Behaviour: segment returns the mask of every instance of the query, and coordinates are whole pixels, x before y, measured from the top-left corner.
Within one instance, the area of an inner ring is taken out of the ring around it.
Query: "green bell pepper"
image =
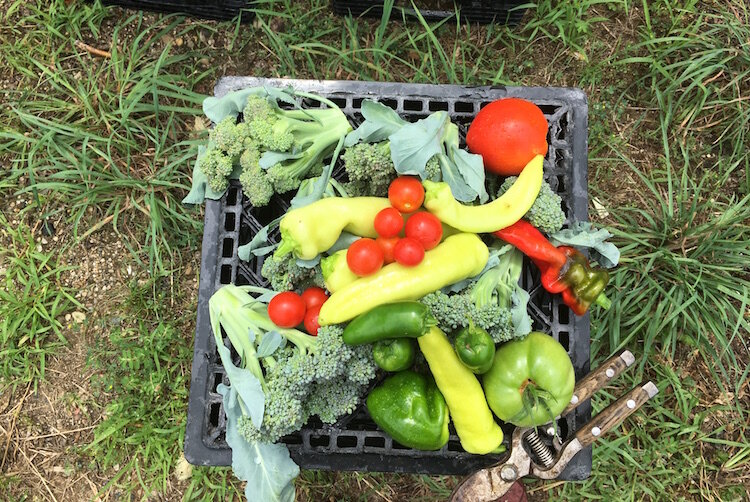
[[[445,400],[432,379],[411,371],[403,371],[386,379],[382,384],[371,391],[366,400],[368,410],[374,422],[397,442],[407,447],[423,450],[439,450],[449,441],[449,413]]]
[[[416,338],[424,334],[429,328],[437,323],[429,308],[420,302],[408,301],[385,304],[378,306],[360,315],[347,325],[343,333],[343,341],[350,345],[357,345],[375,342],[381,340],[397,338]]]
[[[408,369],[414,363],[415,357],[415,349],[413,340],[406,338],[396,338],[398,339],[381,340],[376,342],[373,347],[373,357],[376,365],[385,371],[392,372],[397,372]]]
[[[485,330],[470,323],[470,326],[464,328],[459,331],[455,340],[455,347],[456,353],[463,364],[475,374],[482,374],[487,372],[491,367],[493,363],[495,354],[495,342]]]
[[[553,337],[540,332],[532,332],[524,339],[507,342],[497,349],[492,367],[483,377],[483,386],[489,406],[496,415],[504,421],[518,426],[531,427],[542,425],[549,422],[562,412],[571,400],[575,384],[574,368],[566,351]]]

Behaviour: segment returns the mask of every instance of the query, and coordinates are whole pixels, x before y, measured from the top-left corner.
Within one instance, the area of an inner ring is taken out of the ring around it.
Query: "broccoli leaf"
[[[550,240],[556,247],[562,244],[576,247],[590,249],[591,259],[597,262],[602,266],[606,268],[613,268],[618,264],[620,256],[620,252],[614,244],[605,241],[613,236],[610,232],[603,228],[596,230],[590,222],[575,222],[569,229],[565,229],[555,233],[550,236]]]
[[[267,90],[261,87],[255,87],[231,92],[221,97],[207,97],[203,102],[203,112],[212,122],[217,123],[229,115],[236,117],[244,108],[248,97],[252,95],[263,95],[267,94]]]
[[[441,168],[441,173],[443,181],[449,185],[452,194],[455,199],[462,202],[470,202],[476,199],[477,195],[476,191],[471,188],[466,182],[454,164],[443,154],[439,154],[438,158]]]
[[[382,141],[386,139],[407,124],[394,110],[380,103],[370,100],[364,100],[361,107],[361,111],[365,120],[358,128],[347,135],[344,144],[348,148],[361,141],[368,143],[374,143]]]
[[[482,157],[476,154],[473,154],[453,146],[450,149],[450,154],[465,184],[468,185],[475,194],[471,201],[478,196],[481,203],[486,202],[489,197],[485,187],[485,172]]]
[[[312,259],[308,260],[297,259],[296,262],[299,267],[310,269],[316,267],[320,262],[321,258],[320,255],[318,255]]]
[[[333,169],[343,146],[344,138],[340,138],[329,164],[324,167],[322,174],[311,183],[306,189],[308,193],[303,195],[299,190],[291,202],[291,208],[293,209],[305,206],[317,201],[323,197],[328,189]]]
[[[446,127],[451,124],[447,112],[435,112],[426,118],[404,126],[389,137],[390,142],[391,154],[395,169],[400,174],[419,175],[423,180],[427,177],[425,167],[428,161],[434,156],[442,152],[442,138]]]
[[[258,164],[263,170],[267,169],[280,162],[287,160],[298,159],[303,157],[304,153],[300,152],[284,152],[266,151],[261,157]]]
[[[270,331],[264,335],[258,347],[257,352],[257,357],[267,357],[272,355],[286,340],[278,331]]]
[[[241,399],[253,424],[257,427],[261,426],[264,412],[265,398],[261,384],[257,378],[248,370],[243,368],[239,368],[233,364],[230,351],[225,345],[217,340],[217,348],[228,378],[231,384]]]
[[[232,451],[232,470],[239,479],[246,481],[245,495],[248,501],[279,502],[293,502],[295,498],[294,480],[299,474],[299,467],[291,460],[288,449],[284,445],[246,441],[238,432],[238,422],[242,415],[234,387],[227,387],[220,383],[216,390],[223,396],[224,410],[227,416],[226,435],[226,440]]]
[[[511,301],[512,305],[510,310],[511,314],[511,321],[514,328],[515,336],[520,337],[524,336],[530,333],[531,331],[532,322],[527,309],[530,296],[529,293],[517,284],[511,296]]]
[[[270,243],[268,233],[277,227],[283,217],[283,215],[273,220],[258,231],[249,243],[238,247],[238,257],[244,261],[249,261],[251,254],[255,256],[264,256],[272,251],[279,244],[275,243]]]
[[[347,249],[355,241],[362,237],[346,232],[342,232],[336,242],[327,250],[324,252],[328,255],[331,255],[342,249]]]

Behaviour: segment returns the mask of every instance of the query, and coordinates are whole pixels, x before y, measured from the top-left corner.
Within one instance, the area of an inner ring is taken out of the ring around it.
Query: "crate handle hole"
[[[368,447],[381,448],[385,448],[385,438],[378,436],[367,436],[364,440],[364,446]]]

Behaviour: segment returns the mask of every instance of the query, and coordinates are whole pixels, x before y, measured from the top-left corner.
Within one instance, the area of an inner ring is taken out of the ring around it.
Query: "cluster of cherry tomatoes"
[[[319,287],[308,287],[301,295],[293,291],[282,292],[275,295],[268,304],[268,315],[272,322],[281,328],[293,328],[303,324],[309,334],[316,336],[319,326],[318,317],[321,306],[328,298],[326,291]]]
[[[388,197],[392,207],[381,210],[374,219],[374,228],[378,235],[378,239],[362,238],[352,243],[347,252],[347,263],[351,271],[360,276],[365,276],[375,273],[385,264],[396,262],[404,266],[414,266],[420,263],[424,257],[425,251],[432,249],[440,243],[443,231],[440,220],[429,212],[417,211],[422,205],[425,193],[422,184],[417,178],[409,176],[400,176],[389,185]]]

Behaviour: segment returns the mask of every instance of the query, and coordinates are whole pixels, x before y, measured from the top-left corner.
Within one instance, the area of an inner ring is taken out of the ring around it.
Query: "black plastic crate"
[[[414,3],[424,18],[428,20],[441,20],[455,15],[456,7],[460,9],[461,18],[470,22],[485,23],[495,22],[515,26],[520,22],[525,12],[525,8],[517,8],[526,2],[519,0],[461,0],[437,2],[433,0],[433,7],[425,5],[425,0],[418,0]],[[335,13],[343,15],[382,17],[384,0],[332,0],[332,8]],[[410,1],[397,2],[390,16],[401,16],[401,11],[413,12]]]
[[[292,87],[325,96],[340,106],[355,125],[362,120],[359,109],[364,98],[373,98],[393,108],[405,119],[414,121],[438,110],[448,111],[464,137],[469,123],[483,105],[498,98],[514,96],[531,100],[540,106],[549,121],[549,150],[544,162],[544,177],[563,198],[568,223],[587,219],[587,99],[581,90],[554,88],[484,87],[336,81],[312,81],[229,77],[221,80],[215,88],[217,97],[238,89],[259,86]],[[237,256],[238,246],[247,243],[264,224],[287,211],[290,197],[275,197],[268,207],[255,209],[244,199],[238,184],[233,184],[220,201],[207,201],[205,217],[195,345],[184,452],[190,462],[197,465],[230,465],[231,453],[225,442],[225,418],[217,385],[227,381],[216,348],[209,321],[208,300],[217,289],[227,283],[268,285],[260,273],[262,260],[254,258],[249,262],[241,262]],[[465,474],[496,462],[500,457],[496,455],[479,456],[464,452],[452,428],[449,442],[442,450],[431,452],[408,449],[394,442],[372,422],[361,403],[356,411],[332,426],[310,421],[300,432],[284,438],[293,458],[302,468],[313,469],[407,472],[434,474]],[[530,292],[529,308],[535,329],[552,334],[568,351],[579,379],[589,371],[589,316],[578,317],[555,296],[549,295],[541,286],[537,269],[526,262],[521,284]],[[589,447],[577,455],[562,474],[561,479],[575,480],[587,478],[591,469],[591,451]],[[567,438],[590,417],[590,405],[587,401],[558,425],[562,436]],[[505,429],[507,444],[513,430]],[[340,164],[333,174],[340,177],[342,170]],[[305,106],[320,106],[319,102],[311,101]],[[278,240],[278,229],[271,237]]]
[[[232,19],[241,14],[241,20],[245,22],[251,20],[254,16],[253,12],[245,9],[251,9],[253,0],[102,0],[106,4],[135,9],[169,13],[180,13],[196,17],[209,19],[226,20]]]

